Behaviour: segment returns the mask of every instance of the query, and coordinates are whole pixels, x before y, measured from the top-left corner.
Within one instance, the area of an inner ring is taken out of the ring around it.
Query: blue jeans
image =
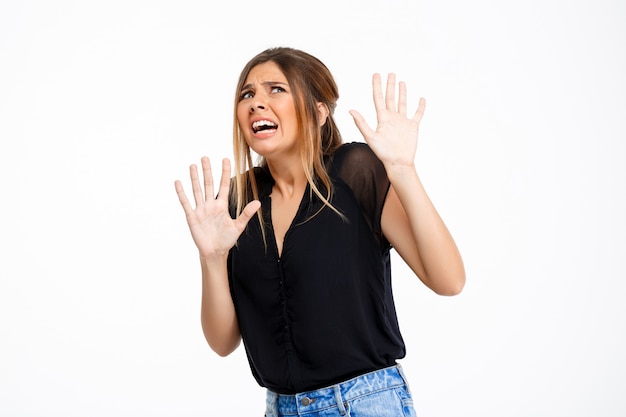
[[[321,389],[292,395],[277,394],[271,391],[267,391],[266,411],[265,417],[274,417],[302,416],[311,417],[416,417],[412,399],[407,383],[400,364],[395,366],[362,375],[347,381]]]

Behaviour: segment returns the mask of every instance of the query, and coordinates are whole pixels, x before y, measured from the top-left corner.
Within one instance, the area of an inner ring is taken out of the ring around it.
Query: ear
[[[325,104],[321,102],[317,102],[318,118],[320,127],[324,125],[326,122],[329,114],[329,110],[328,108]]]

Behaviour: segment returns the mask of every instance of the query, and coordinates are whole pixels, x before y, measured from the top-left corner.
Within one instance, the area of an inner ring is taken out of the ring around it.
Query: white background
[[[188,166],[207,154],[215,160],[231,155],[232,104],[236,79],[246,61],[268,46],[298,47],[321,58],[336,76],[341,96],[336,116],[345,140],[362,140],[347,111],[358,108],[374,123],[370,83],[371,73],[395,71],[407,84],[414,107],[420,95],[428,99],[417,159],[423,182],[456,239],[466,262],[467,286],[461,295],[449,298],[433,295],[394,257],[396,303],[409,354],[402,362],[409,376],[419,416],[626,416],[626,308],[623,302],[626,292],[626,167],[626,6],[620,1],[533,0],[521,2],[487,0],[262,2],[241,0],[218,4],[205,1],[2,1],[0,9],[0,416],[262,416],[265,392],[253,380],[242,349],[221,359],[206,346],[199,323],[200,278],[196,252],[174,191],[173,180],[183,179],[188,190]]]

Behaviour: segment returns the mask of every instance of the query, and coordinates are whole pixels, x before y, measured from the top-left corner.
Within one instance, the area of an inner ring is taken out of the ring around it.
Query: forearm
[[[228,282],[226,256],[220,256],[212,259],[201,258],[202,282],[201,321],[205,338],[212,349],[221,356],[226,356],[236,349],[240,342],[240,332]]]
[[[387,171],[390,181],[407,217],[413,237],[421,271],[420,279],[429,287],[439,294],[452,295],[459,293],[465,284],[465,272],[462,258],[451,234],[432,203],[425,190],[414,166],[386,166]]]

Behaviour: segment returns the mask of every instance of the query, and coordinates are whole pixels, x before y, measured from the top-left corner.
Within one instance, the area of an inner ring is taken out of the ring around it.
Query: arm
[[[212,349],[221,356],[226,356],[237,348],[241,338],[235,310],[228,283],[227,262],[228,252],[234,245],[250,219],[260,207],[260,202],[252,201],[244,209],[241,215],[236,219],[231,219],[228,209],[230,163],[226,158],[222,165],[222,175],[218,195],[214,197],[213,183],[209,159],[203,156],[202,163],[204,182],[204,194],[199,180],[197,168],[194,164],[189,168],[196,208],[189,203],[180,181],[175,181],[175,187],[194,241],[199,251],[202,275],[201,323],[206,340]]]
[[[226,356],[231,353],[239,346],[241,337],[233,302],[231,298],[227,274],[226,257],[218,257],[214,259],[201,257],[202,283],[201,316],[201,324],[205,338],[211,349],[221,356]]]
[[[464,266],[459,252],[451,235],[426,193],[415,171],[409,171],[399,181],[391,180],[392,185],[384,205],[381,221],[384,234],[398,253],[424,284],[436,293],[442,295],[455,295],[461,292],[465,282]]]
[[[368,144],[384,165],[391,184],[391,188],[384,204],[381,223],[385,236],[409,266],[424,283],[436,293],[444,295],[454,295],[461,291],[465,282],[465,273],[462,259],[451,235],[422,186],[414,164],[419,125],[425,109],[425,102],[422,98],[413,118],[406,117],[406,86],[402,81],[399,86],[399,98],[396,110],[395,93],[395,76],[390,74],[387,84],[386,95],[383,96],[380,76],[376,73],[373,78],[373,91],[378,123],[375,131],[369,127],[360,113],[351,111],[356,124]]]

